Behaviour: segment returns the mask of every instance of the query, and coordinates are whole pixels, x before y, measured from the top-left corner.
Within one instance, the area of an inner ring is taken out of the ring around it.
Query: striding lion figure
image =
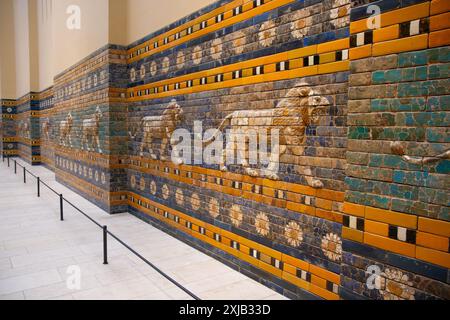
[[[160,116],[149,116],[142,118],[140,125],[143,133],[143,138],[140,149],[140,155],[143,156],[145,148],[148,148],[148,150],[152,159],[157,159],[157,157],[153,150],[152,145],[154,139],[161,139],[160,152],[160,160],[166,160],[167,158],[164,154],[167,146],[170,142],[172,134],[183,119],[183,111],[180,105],[174,100],[172,100]],[[132,138],[136,136],[129,133]]]
[[[230,127],[230,135],[225,148],[222,153],[220,164],[220,168],[223,172],[228,170],[225,162],[225,158],[228,152],[233,152],[237,149],[235,141],[241,141],[249,136],[250,130],[265,130],[270,133],[272,129],[278,129],[279,135],[279,145],[273,150],[268,163],[267,169],[256,170],[251,168],[246,157],[247,149],[238,148],[237,152],[241,160],[240,164],[244,167],[246,174],[255,177],[266,177],[273,180],[280,180],[277,173],[279,157],[289,151],[292,155],[299,156],[303,155],[305,149],[306,135],[306,130],[308,126],[317,125],[320,117],[325,111],[325,107],[330,104],[328,99],[317,94],[306,84],[302,83],[289,90],[285,97],[279,102],[275,108],[263,110],[250,110],[236,111],[226,116],[214,134],[208,139],[204,141],[204,144],[212,142],[219,133],[228,126]],[[309,175],[304,175],[309,186],[316,188],[323,188],[323,183]]]
[[[101,107],[97,107],[94,115],[89,119],[83,120],[82,127],[82,134],[81,149],[83,150],[86,145],[86,151],[94,151],[97,147],[99,153],[102,153],[102,150],[100,146],[99,132],[100,122],[103,116],[103,114],[100,108]]]
[[[60,124],[59,130],[60,138],[60,144],[64,146],[67,146],[72,147],[71,133],[73,124],[73,118],[71,113],[69,111],[69,113],[66,117],[66,119],[61,121]]]
[[[47,119],[43,121],[42,126],[42,137],[46,140],[50,140],[50,136],[51,124],[49,119],[47,117]]]
[[[19,122],[18,129],[19,133],[18,131],[19,136],[23,137],[24,138],[30,138],[30,125],[28,121],[24,120]]]

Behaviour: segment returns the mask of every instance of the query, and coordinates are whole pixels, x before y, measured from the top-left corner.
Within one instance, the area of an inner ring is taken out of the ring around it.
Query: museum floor
[[[24,186],[21,172],[16,176],[12,167],[8,168],[6,162],[0,162],[0,300],[11,299],[67,299],[71,300],[102,299],[189,299],[190,297],[112,239],[109,240],[109,265],[103,265],[102,240],[102,233],[97,227],[80,214],[65,206],[65,222],[59,222],[59,202],[57,197],[44,187],[41,192],[41,198],[36,198],[36,182],[30,178]],[[109,215],[78,195],[56,182],[51,171],[39,166],[30,170],[85,212],[104,225],[170,276],[202,299],[286,299],[280,295],[182,242],[175,239],[129,214]],[[81,271],[80,289],[72,289],[74,270]]]

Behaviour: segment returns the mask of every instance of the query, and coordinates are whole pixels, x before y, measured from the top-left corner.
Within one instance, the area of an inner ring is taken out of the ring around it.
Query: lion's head
[[[165,110],[163,114],[163,116],[169,116],[175,123],[179,123],[183,121],[184,117],[184,113],[182,108],[181,107],[176,101],[174,98],[169,104]]]
[[[299,83],[293,88],[288,91],[284,99],[283,98],[277,106],[277,108],[290,108],[297,107],[301,108],[302,115],[305,126],[318,125],[321,117],[326,115],[326,107],[330,105],[329,101],[326,97],[322,96],[311,88],[307,83]]]

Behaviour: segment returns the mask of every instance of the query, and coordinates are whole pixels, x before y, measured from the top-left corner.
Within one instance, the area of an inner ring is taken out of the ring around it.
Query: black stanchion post
[[[17,160],[14,160],[14,173],[17,174]]]
[[[64,195],[60,194],[60,221],[64,221],[63,210],[63,196]]]
[[[23,180],[25,184],[26,182],[26,170],[24,166],[23,171]]]
[[[40,177],[37,177],[37,197],[40,197]]]
[[[103,226],[103,248],[104,260],[103,264],[108,264],[107,249],[107,226]]]
[[[9,168],[10,166],[10,158],[8,155],[7,160],[7,164]]]

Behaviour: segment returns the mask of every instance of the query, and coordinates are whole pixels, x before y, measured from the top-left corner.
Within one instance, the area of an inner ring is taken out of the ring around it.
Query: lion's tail
[[[232,114],[228,114],[230,115],[226,116],[219,126],[211,136],[211,137],[205,140],[203,140],[203,143],[204,145],[212,142],[219,133],[221,133],[224,128],[231,123],[231,120],[233,116]]]

